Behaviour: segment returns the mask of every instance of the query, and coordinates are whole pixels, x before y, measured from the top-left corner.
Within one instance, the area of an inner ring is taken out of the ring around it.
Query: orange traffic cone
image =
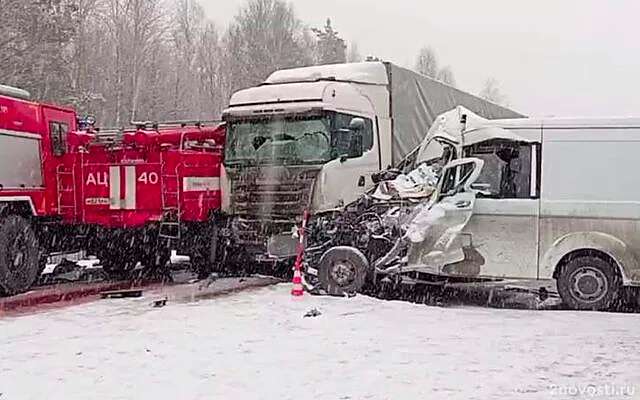
[[[301,273],[299,268],[295,268],[294,270],[293,283],[291,293],[292,296],[303,296],[304,291],[302,283],[302,278]]]

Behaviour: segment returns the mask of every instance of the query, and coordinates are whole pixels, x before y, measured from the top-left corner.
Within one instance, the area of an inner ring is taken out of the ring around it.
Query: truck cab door
[[[76,120],[75,114],[71,112],[53,108],[44,107],[43,110],[46,133],[43,137],[42,144],[43,164],[45,173],[45,184],[49,199],[55,199],[55,203],[47,205],[51,208],[57,209],[59,213],[75,213],[76,205],[73,169],[73,163],[69,161],[67,155],[68,151],[67,134],[72,130],[76,130]],[[61,194],[58,196],[59,189]]]
[[[340,114],[340,119],[333,128],[335,134],[338,138],[343,135],[343,142],[333,140],[332,147],[338,153],[337,157],[326,163],[323,167],[315,189],[315,194],[318,211],[340,207],[356,200],[369,189],[373,187],[372,175],[380,169],[379,144],[374,134],[373,119],[347,114]],[[359,151],[351,152],[353,149],[349,142],[355,136],[348,131],[354,129],[348,125],[357,119],[361,125],[358,130],[359,143],[353,142],[354,147],[360,146]]]

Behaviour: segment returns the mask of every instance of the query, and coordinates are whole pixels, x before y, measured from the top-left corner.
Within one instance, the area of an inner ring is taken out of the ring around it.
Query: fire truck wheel
[[[327,250],[322,256],[319,262],[318,269],[318,279],[322,288],[330,295],[340,296],[360,291],[364,285],[369,268],[369,264],[366,258],[362,252],[354,247],[344,246],[338,246]]]
[[[0,292],[6,295],[18,294],[27,290],[32,286],[38,277],[38,273],[40,268],[40,250],[38,240],[28,221],[23,217],[16,215],[10,215],[0,219]]]

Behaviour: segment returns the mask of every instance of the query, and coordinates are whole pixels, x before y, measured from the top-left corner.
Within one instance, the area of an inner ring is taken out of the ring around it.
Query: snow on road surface
[[[477,308],[441,308],[363,297],[345,298],[313,297],[291,298],[289,284],[280,285],[201,302],[184,304],[169,303],[163,308],[150,307],[151,298],[107,300],[39,314],[0,320],[0,400],[55,399],[173,399],[279,399],[471,399],[640,398],[640,326],[637,315],[581,312],[500,310]],[[322,315],[303,319],[304,314],[315,306]]]

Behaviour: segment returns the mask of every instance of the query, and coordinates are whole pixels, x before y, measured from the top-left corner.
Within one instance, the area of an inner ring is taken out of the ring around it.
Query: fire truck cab
[[[139,263],[148,267],[165,266],[172,248],[189,255],[196,268],[208,265],[209,245],[207,241],[214,212],[220,208],[221,199],[219,178],[225,134],[224,125],[205,126],[201,123],[180,122],[167,124],[137,123],[134,128],[105,130],[95,129],[90,124],[81,126],[74,110],[30,101],[28,93],[22,90],[0,85],[0,292],[6,295],[25,291],[35,282],[43,269],[48,253],[83,249],[99,258],[104,270],[113,275],[126,275]]]

